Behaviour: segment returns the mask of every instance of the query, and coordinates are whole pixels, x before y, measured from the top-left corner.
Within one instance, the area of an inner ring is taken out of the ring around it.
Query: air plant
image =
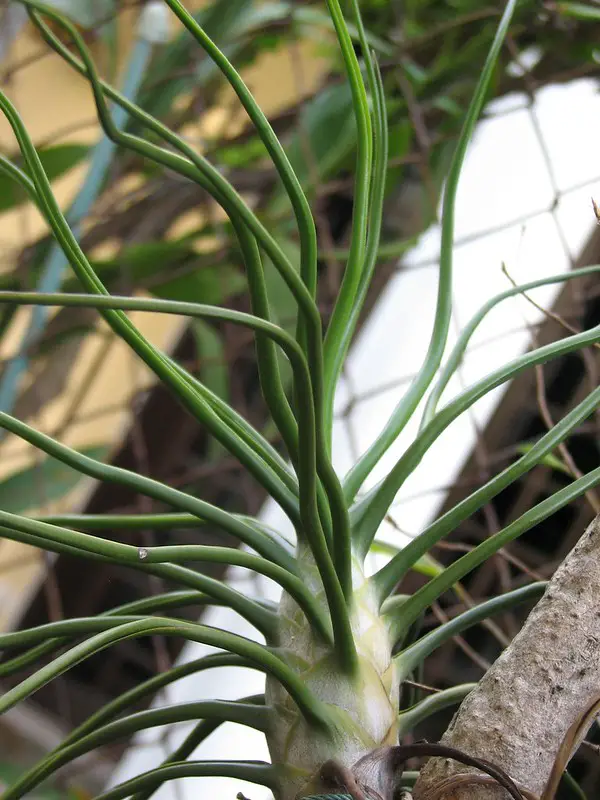
[[[452,688],[399,714],[399,686],[441,643],[498,612],[540,597],[545,584],[533,584],[485,601],[416,640],[410,635],[416,620],[439,597],[498,550],[600,482],[600,468],[573,481],[447,567],[437,566],[431,579],[411,596],[394,594],[398,584],[444,536],[554,451],[600,404],[600,388],[593,391],[514,462],[428,526],[374,574],[366,574],[365,559],[399,489],[443,431],[480,398],[524,370],[600,341],[600,326],[525,353],[440,405],[442,394],[479,322],[501,300],[536,286],[568,280],[599,268],[580,270],[511,289],[490,300],[464,330],[442,368],[450,324],[454,206],[461,169],[517,0],[508,1],[465,119],[445,186],[437,306],[429,350],[417,375],[375,441],[345,476],[337,475],[331,460],[334,393],[376,265],[387,167],[388,136],[384,84],[361,21],[358,0],[351,0],[350,28],[338,0],[326,0],[352,93],[358,140],[351,242],[341,287],[326,331],[315,301],[317,278],[317,233],[310,205],[275,133],[238,72],[179,0],[164,1],[227,79],[256,128],[284,186],[295,215],[301,248],[300,272],[233,186],[191,145],[100,78],[80,33],[66,17],[36,0],[21,0],[44,40],[90,83],[103,131],[115,143],[201,186],[222,207],[234,229],[247,278],[252,313],[193,303],[110,295],[95,273],[61,211],[28,132],[10,99],[0,91],[0,107],[18,141],[24,167],[0,155],[0,169],[22,187],[43,215],[85,293],[0,292],[0,303],[94,308],[211,435],[244,466],[294,524],[295,546],[257,519],[237,515],[160,482],[85,456],[2,411],[0,427],[85,475],[121,484],[169,506],[174,513],[144,517],[144,525],[196,524],[207,520],[235,538],[244,548],[173,544],[140,548],[102,536],[102,531],[140,527],[135,515],[26,517],[0,510],[0,535],[54,552],[121,564],[162,578],[180,587],[88,618],[70,619],[0,635],[2,649],[22,648],[0,666],[3,677],[57,650],[59,654],[1,697],[0,710],[6,712],[76,664],[125,639],[160,634],[215,646],[218,652],[168,670],[112,701],[79,726],[56,748],[3,792],[4,800],[23,798],[61,767],[93,749],[148,728],[186,720],[198,721],[192,732],[164,763],[100,794],[98,800],[150,797],[164,782],[187,776],[229,776],[269,786],[277,800],[293,800],[334,791],[336,776],[347,776],[336,788],[347,796],[389,799],[403,780],[401,758],[390,761],[401,736],[437,709],[460,702],[472,685]],[[136,309],[240,325],[254,333],[261,391],[286,449],[286,459],[234,409],[143,336],[125,313]],[[247,666],[266,674],[265,696],[184,703],[131,714],[127,710],[136,701],[189,674],[223,666]],[[196,748],[224,721],[234,721],[265,733],[272,763],[192,760]],[[239,566],[269,578],[283,589],[278,606],[258,601],[185,565],[195,561]],[[232,608],[255,628],[265,643],[169,615],[172,609],[213,604]],[[272,322],[263,261],[268,257],[295,298],[299,318],[294,336]],[[363,488],[372,471],[428,396],[419,432],[384,478],[367,492]],[[129,132],[114,122],[111,107],[123,109],[145,135]],[[286,389],[279,370],[282,353],[294,373],[291,390]],[[55,26],[68,34],[73,47],[66,47]]]

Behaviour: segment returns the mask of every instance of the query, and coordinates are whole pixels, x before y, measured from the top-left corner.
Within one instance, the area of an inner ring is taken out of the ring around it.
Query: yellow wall
[[[100,136],[89,86],[52,53],[20,67],[3,87],[16,105],[36,143],[43,143],[58,135],[58,141],[93,143]],[[68,427],[61,439],[69,445],[79,447],[99,443],[116,444],[127,422],[127,405],[133,392],[147,385],[152,378],[121,342],[113,341],[109,354],[96,374],[93,386],[78,404],[77,415],[87,421]],[[299,88],[306,94],[312,92],[322,72],[322,63],[305,48],[298,53],[270,53],[244,75],[265,110],[271,114],[298,97]],[[0,543],[0,629],[12,623],[24,601],[42,575],[37,554],[33,549],[6,540]],[[58,399],[47,406],[39,417],[28,422],[44,432],[52,432],[64,417],[72,399],[78,394],[100,349],[104,347],[104,336],[94,335],[88,337],[78,356],[66,389]],[[14,265],[14,254],[26,242],[34,240],[46,231],[45,223],[35,209],[29,206],[0,215],[0,270],[10,270]],[[131,318],[153,343],[168,348],[180,331],[183,320],[162,315],[132,314]],[[35,460],[39,455],[34,449],[13,437],[0,445],[0,479]],[[32,28],[27,27],[17,41],[4,68],[20,64],[45,48]],[[66,207],[75,194],[85,171],[82,165],[55,183],[54,188],[62,208]],[[4,358],[15,351],[29,314],[23,310],[0,346],[0,353]],[[7,122],[0,118],[0,147],[3,152],[15,152],[15,142]],[[91,487],[84,480],[79,491],[66,500],[71,509]],[[122,31],[126,34],[133,29],[132,11],[123,16]],[[220,126],[225,112],[211,114],[210,125]],[[187,8],[197,8],[203,3],[187,1]],[[298,77],[298,54],[302,63],[299,86]],[[76,126],[78,130],[65,134],[61,132]],[[106,325],[98,328],[106,333]]]

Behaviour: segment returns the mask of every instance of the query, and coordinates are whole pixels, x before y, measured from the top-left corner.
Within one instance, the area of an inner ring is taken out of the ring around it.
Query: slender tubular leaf
[[[452,299],[451,294],[455,205],[458,185],[467,148],[485,100],[489,85],[515,8],[518,0],[508,0],[495,36],[490,48],[466,116],[450,168],[444,193],[443,205],[438,292],[434,326],[427,354],[418,374],[376,440],[346,477],[347,497],[353,498],[379,460],[397,438],[413,414],[435,376],[441,362],[446,346],[451,316]]]
[[[333,560],[331,564],[336,580],[339,585],[339,592],[346,602],[350,602],[352,591],[352,568],[351,533],[349,513],[343,495],[343,489],[331,462],[326,454],[326,442],[324,437],[322,424],[317,424],[316,437],[319,471],[329,502],[329,510],[331,514],[332,532],[332,552]],[[349,657],[348,666],[353,670],[354,657],[352,653],[354,649],[353,645],[348,649],[345,657]],[[317,517],[320,526],[326,522],[326,515],[317,513]],[[315,552],[313,544],[311,548],[316,559],[323,546],[318,542],[319,551]],[[336,599],[335,606],[341,609],[340,603]],[[324,555],[320,557],[324,560]]]
[[[303,439],[299,462],[301,531],[305,534],[321,576],[329,605],[334,633],[335,645],[343,668],[352,671],[356,666],[356,652],[344,592],[330,555],[318,511],[316,485],[316,438],[314,410],[310,398],[310,377],[304,357],[294,340],[281,329],[261,319],[235,311],[190,303],[141,298],[125,298],[110,296],[96,296],[58,293],[51,295],[17,292],[0,292],[0,302],[31,302],[40,304],[158,311],[224,319],[233,323],[247,326],[272,335],[288,356],[293,367],[297,369],[304,382],[301,390],[297,392],[299,424]],[[11,418],[0,414],[0,427],[8,427],[29,441],[43,442],[47,452],[66,454],[68,449]],[[340,506],[336,504],[332,509],[332,516]],[[117,468],[103,465],[104,470]],[[135,476],[135,481],[140,481],[142,476]],[[343,502],[340,491],[338,497]],[[231,519],[231,515],[221,512]]]
[[[357,131],[356,169],[354,185],[354,199],[350,250],[341,285],[332,313],[326,334],[324,347],[325,425],[328,447],[332,446],[331,440],[334,392],[352,332],[351,326],[351,313],[364,269],[365,259],[369,203],[369,196],[373,157],[372,124],[367,94],[360,67],[348,29],[338,0],[327,0],[328,9],[334,24],[350,87]],[[351,0],[364,58],[367,64],[372,93],[375,94],[375,80],[370,47],[367,43],[357,0]]]
[[[367,245],[365,257],[365,263],[359,286],[347,320],[344,338],[340,341],[336,355],[336,359],[343,359],[349,347],[362,310],[378,259],[386,180],[388,159],[389,137],[383,81],[376,61],[374,65],[375,87],[372,91],[374,99],[374,163]],[[344,491],[347,502],[351,501],[357,491],[345,480]]]
[[[192,514],[172,512],[162,513],[129,514],[82,514],[72,513],[43,515],[36,518],[41,521],[89,530],[134,529],[144,529],[150,527],[158,529],[192,528],[199,527],[205,521]],[[247,515],[233,514],[235,518],[257,528],[270,537],[275,539],[292,552],[292,543],[276,530],[264,524],[256,518]]]
[[[183,761],[191,756],[198,746],[226,720],[219,719],[202,719],[172,754],[169,758],[164,761],[162,767],[170,763]],[[232,656],[228,654],[212,654],[196,661],[203,661],[214,660],[214,666],[227,665],[224,661],[228,656],[231,661]],[[252,695],[240,699],[238,702],[247,704],[252,703],[258,706],[264,705],[264,695]],[[139,793],[135,795],[135,800],[142,800],[152,795],[153,789],[148,792]],[[74,731],[63,744],[62,747],[68,742],[76,742],[80,734]],[[99,721],[94,725],[87,725],[97,715],[93,715],[85,724],[91,732],[99,725]],[[216,664],[219,658],[224,664]],[[37,769],[38,764],[31,771]],[[105,715],[105,719],[111,719]],[[26,776],[21,779],[25,780]]]
[[[378,226],[377,213],[369,217],[369,194],[373,156],[372,125],[366,90],[350,34],[338,0],[328,0],[328,7],[340,46],[351,91],[357,131],[357,149],[350,251],[343,279],[325,337],[324,350],[324,386],[322,428],[318,425],[317,436],[323,436],[322,446],[329,452],[331,447],[333,404],[336,385],[355,324],[352,315],[361,278],[365,271],[365,250],[369,222]],[[348,599],[352,590],[351,571],[351,530],[345,501],[341,496],[342,490],[332,468],[326,466],[329,470],[329,496],[333,499],[334,531],[333,549],[336,568],[345,594]],[[365,34],[358,2],[351,0],[359,39],[366,63],[371,92],[377,94],[377,81],[373,57]]]
[[[194,641],[226,650],[248,659],[281,683],[307,720],[314,727],[332,735],[336,726],[334,720],[324,703],[315,697],[305,684],[281,658],[266,647],[241,636],[194,623],[155,617],[122,624],[117,628],[101,632],[70,649],[5,693],[0,699],[0,713],[3,713],[25,699],[55,678],[82,661],[118,642],[149,635],[178,636]]]
[[[0,678],[4,678],[19,672],[26,667],[38,661],[63,645],[64,640],[54,639],[49,641],[45,641],[38,645],[34,646],[18,656],[8,659],[3,660],[0,664]]]
[[[213,406],[217,405],[222,418],[231,425],[233,423],[244,443],[249,445],[266,460],[269,465],[273,468],[273,460],[278,461],[278,457],[275,453],[258,433],[252,429],[233,410],[228,408],[221,400],[208,391],[205,387],[201,387],[196,383],[196,387],[204,397]],[[270,376],[271,380],[267,388],[266,396],[268,402],[276,396],[281,400],[285,399],[281,388],[278,373],[271,370]],[[40,19],[33,15],[35,24],[42,28],[42,33],[52,46],[64,56],[66,52],[70,56],[69,52],[49,30]],[[80,37],[78,38],[76,30],[62,16],[51,9],[45,8],[56,22],[64,25],[75,38],[80,47],[83,56],[87,58],[87,53]],[[293,421],[286,412],[286,405],[282,402],[276,407],[280,410],[276,418],[284,418],[293,428]],[[243,226],[238,225],[236,229],[240,238],[240,243],[243,249],[249,238]],[[181,143],[181,149],[185,150],[194,157],[194,152],[181,140],[174,134],[172,134],[176,141]],[[86,59],[91,71],[90,80],[97,79],[91,59]],[[112,118],[105,105],[103,110],[107,120],[112,124]],[[274,363],[272,357],[267,360],[266,369]],[[122,136],[113,136],[114,139],[122,143]],[[113,124],[111,132],[118,131],[118,127]],[[248,264],[249,269],[255,262],[252,258]],[[179,372],[183,371],[178,366],[173,365]],[[165,127],[162,132],[170,133]],[[282,430],[285,438],[287,429]],[[126,102],[122,109],[127,110]],[[283,467],[284,475],[287,470]],[[268,453],[265,458],[265,449]],[[277,464],[280,470],[282,465]],[[259,259],[259,267],[262,268]],[[160,127],[160,123],[155,123]]]
[[[381,601],[390,595],[394,588],[417,561],[445,536],[505,488],[542,461],[545,455],[553,450],[595,410],[600,406],[600,387],[591,393],[530,448],[528,452],[435,521],[416,537],[371,578],[376,591]]]
[[[282,384],[275,346],[269,338],[256,334],[256,351],[260,385],[268,408],[285,444],[292,463],[297,467],[298,463],[298,427]],[[237,224],[235,228],[246,266],[251,304],[253,314],[268,321],[271,319],[263,267],[259,248],[255,237],[241,224]]]
[[[106,612],[106,616],[125,614],[132,614],[153,613],[159,610],[166,610],[174,607],[179,608],[191,605],[224,605],[224,603],[201,592],[195,591],[176,591],[156,595],[129,603],[112,609]],[[4,677],[14,673],[33,663],[67,643],[67,639],[50,639],[30,649],[15,658],[3,661],[0,665],[0,677]]]
[[[167,671],[156,675],[115,698],[93,714],[69,734],[56,750],[76,741],[80,738],[97,729],[106,722],[115,719],[116,715],[135,704],[142,698],[155,695],[160,690],[185,677],[202,672],[209,669],[234,666],[256,669],[256,665],[249,661],[231,653],[212,653],[206,656],[173,667]],[[253,697],[246,697],[243,702],[253,702]]]
[[[205,522],[194,515],[187,513],[167,512],[169,513],[129,514],[56,514],[42,515],[34,517],[40,521],[88,531],[123,529],[127,530],[162,529],[197,528]],[[294,544],[279,531],[251,516],[238,514],[232,514],[239,520],[257,529],[265,535],[279,543],[291,556],[294,552]]]
[[[323,361],[320,314],[310,292],[284,256],[281,250],[230,185],[211,164],[196,153],[178,137],[99,79],[82,39],[74,28],[51,10],[32,0],[23,0],[31,8],[38,8],[64,26],[72,36],[84,63],[76,60],[33,11],[32,17],[46,40],[73,66],[88,77],[92,85],[100,120],[106,133],[123,145],[155,160],[204,186],[220,203],[235,224],[237,215],[257,237],[298,301],[300,309],[304,316],[310,374],[309,387],[312,391],[315,406],[317,467],[329,499],[335,538],[349,539],[349,520],[341,486],[329,459],[322,427],[323,409]],[[104,97],[104,93],[124,107],[135,117],[186,156],[182,158],[137,137],[123,133],[113,124]],[[315,556],[318,562],[323,562],[325,557],[320,540],[323,536],[320,519],[311,495],[318,490],[314,467],[309,470],[300,470],[307,482],[305,496],[309,501],[301,504],[315,531],[313,539],[319,541]],[[343,596],[348,597],[350,593],[350,572],[343,563],[338,565]],[[306,461],[310,460],[311,442],[302,434],[299,444],[307,450]],[[330,569],[328,580],[331,596],[334,584],[338,581],[335,570]],[[345,646],[345,664],[352,665],[351,647]],[[299,388],[304,392],[307,388],[301,383]],[[328,520],[328,514],[322,514],[324,520]]]
[[[179,138],[155,121],[161,135],[172,143],[188,157],[188,162],[137,137],[122,133],[113,122],[103,94],[105,87],[99,80],[93,63],[81,39],[73,27],[59,15],[37,3],[29,3],[31,7],[42,8],[54,19],[62,24],[74,37],[93,88],[99,116],[107,135],[117,142],[157,161],[198,182],[219,200],[232,219],[246,261],[253,304],[265,319],[269,318],[268,305],[261,260],[255,241],[240,222],[239,209],[243,208],[252,217],[256,219],[224,178],[204,159],[197,154]],[[297,440],[295,421],[281,383],[277,361],[271,344],[258,337],[259,370],[267,403],[294,460]],[[49,31],[42,21],[32,12],[34,20],[52,46],[65,56],[65,49]],[[289,264],[284,265],[288,280],[298,288],[295,272]],[[320,335],[317,331],[313,339],[320,345]],[[208,179],[201,179],[208,172]],[[145,116],[146,121],[153,118]],[[314,376],[319,373],[313,369]]]
[[[219,720],[212,720],[206,719],[200,721],[177,748],[173,752],[168,758],[164,760],[161,766],[165,767],[171,764],[184,761],[190,757],[204,740],[218,728],[223,723]],[[132,800],[148,800],[155,791],[151,789],[136,793]],[[260,696],[256,696],[242,699],[245,702],[261,702]],[[264,697],[262,697],[262,701],[264,704]]]
[[[127,530],[164,529],[171,530],[176,529],[197,528],[203,525],[205,521],[192,514],[179,512],[166,512],[168,513],[129,514],[53,514],[41,515],[34,517],[40,521],[86,531],[114,530],[119,529]],[[294,552],[294,544],[277,530],[265,524],[261,521],[251,516],[240,514],[233,514],[234,517],[257,529],[266,536],[275,541],[291,556]]]
[[[448,567],[437,577],[432,579],[407,600],[403,607],[403,617],[402,624],[405,628],[427,607],[456,582],[511,541],[532,528],[557,511],[600,483],[600,467],[556,492],[556,493],[533,507],[515,521],[483,542],[467,554],[458,559]],[[399,639],[402,633],[398,630]]]
[[[417,466],[431,445],[450,423],[491,390],[511,379],[528,368],[572,352],[600,341],[600,325],[589,330],[536,349],[519,357],[475,383],[440,410],[432,420],[408,448],[383,481],[360,502],[360,511],[355,511],[354,522],[361,537],[359,547],[364,552],[369,546],[371,541],[395,497],[405,480]]]
[[[205,593],[187,590],[176,590],[140,598],[113,608],[103,613],[112,616],[117,616],[123,614],[149,614],[174,608],[181,608],[193,605],[224,605],[211,598]],[[263,600],[261,602],[275,611],[275,605]]]
[[[478,685],[474,683],[465,683],[431,694],[410,708],[400,713],[398,719],[399,735],[400,739],[408,733],[412,732],[416,726],[438,712],[459,704]]]
[[[145,362],[164,383],[172,389],[190,412],[200,419],[228,450],[234,454],[294,519],[295,503],[291,502],[278,478],[246,443],[234,434],[220,417],[196,390],[179,368],[175,368],[171,361],[150,344],[139,332],[122,311],[108,309],[102,314],[109,325]],[[54,197],[51,187],[36,150],[15,108],[5,95],[0,90],[0,107],[12,128],[36,188],[36,193],[32,198],[46,219],[72,267],[86,289],[95,294],[107,295],[106,289],[91,267],[67,223]],[[30,188],[28,184],[22,184],[26,191]]]
[[[82,58],[83,65],[76,60],[36,14],[31,14],[42,34],[52,47],[75,68],[87,75],[92,85],[99,117],[106,134],[120,145],[157,161],[198,183],[220,203],[232,221],[247,266],[251,300],[255,311],[265,319],[269,319],[269,309],[260,254],[253,236],[248,232],[261,223],[230,184],[207,160],[197,153],[178,136],[116,92],[114,100],[123,100],[122,107],[130,113],[135,109],[137,117],[185,156],[186,162],[136,136],[125,134],[114,124],[103,94],[112,95],[108,86],[100,81],[93,62],[80,36],[65,19],[38,3],[29,3],[30,7],[40,8],[69,31]],[[281,383],[278,366],[271,344],[259,339],[258,346],[260,375],[269,408],[294,461],[296,444],[295,422]],[[310,308],[310,301],[300,280],[274,240],[270,236],[265,248],[295,295],[299,292],[304,301],[303,309]],[[274,254],[271,243],[280,252]]]
[[[91,617],[71,618],[54,622],[41,624],[33,628],[9,632],[0,635],[0,648],[8,650],[9,649],[32,645],[46,641],[51,637],[58,639],[71,639],[117,628],[126,623],[138,622],[147,619],[149,615],[128,615],[124,614],[118,617],[111,617],[107,615],[98,615]],[[179,618],[160,618],[167,622],[177,622]]]
[[[387,174],[389,149],[389,133],[383,80],[379,66],[372,53],[367,62],[367,72],[371,93],[373,97],[374,119],[374,160],[370,202],[367,245],[365,256],[365,263],[355,301],[350,313],[348,324],[351,333],[355,330],[373,275],[378,257],[385,196],[385,182]]]
[[[371,192],[366,247],[360,272],[359,283],[352,297],[342,300],[343,282],[338,304],[341,298],[342,305],[336,305],[340,329],[338,333],[331,333],[331,323],[325,341],[325,357],[327,366],[328,343],[334,342],[332,353],[331,374],[326,382],[324,407],[325,419],[324,432],[331,430],[335,390],[343,362],[357,324],[371,280],[376,261],[381,229],[388,155],[388,133],[386,107],[381,74],[366,42],[358,7],[355,3],[355,11],[358,21],[358,28],[366,61],[370,90],[373,97],[375,123],[374,130],[375,160]],[[338,534],[334,541],[334,551],[338,573],[350,576],[351,531],[346,514],[342,525],[338,526]],[[351,245],[351,252],[345,275],[352,275],[353,268],[350,263],[353,256],[353,247],[360,249],[361,244],[358,238]],[[359,200],[362,205],[364,198],[355,192],[355,204],[352,216],[359,214]],[[343,305],[349,306],[344,310]]]
[[[189,777],[201,777],[216,776],[236,778],[257,784],[263,785],[275,790],[277,785],[276,769],[269,764],[262,762],[214,761],[185,761],[154,769],[144,773],[96,796],[95,800],[122,800],[131,796],[140,791],[155,790],[168,781]]]
[[[69,21],[54,9],[34,0],[18,0],[31,9],[30,17],[45,40],[71,66],[91,82],[98,110],[102,109],[101,124],[108,124],[111,135],[117,137],[121,145],[137,151],[202,185],[214,197],[217,189],[217,200],[227,199],[235,211],[231,215],[229,207],[223,206],[229,217],[235,217],[236,212],[255,236],[278,270],[306,316],[321,325],[318,310],[306,286],[274,239],[227,180],[205,159],[188,145],[174,132],[125,97],[109,84],[99,79],[82,37]],[[122,107],[139,123],[156,134],[186,157],[183,158],[143,140],[112,129],[110,115],[104,114],[105,106],[104,95]],[[64,28],[72,38],[74,44],[81,56],[81,60],[74,56],[43,21],[36,10],[42,13]]]
[[[504,300],[540,287],[568,281],[600,272],[600,265],[595,265],[547,277],[513,287],[491,298],[471,319],[462,331],[439,377],[428,398],[421,422],[421,428],[425,427],[431,420],[435,414],[440,398],[450,379],[459,366],[471,338],[477,328],[488,313],[497,305]]]
[[[155,727],[202,719],[235,722],[266,733],[272,713],[270,708],[254,704],[217,700],[186,703],[142,711],[109,723],[57,750],[5,791],[3,800],[16,800],[25,796],[61,767],[89,752],[124,737],[129,737],[140,731]]]
[[[561,779],[565,787],[570,792],[572,800],[587,800],[587,797],[573,776],[569,772],[565,770]]]
[[[224,54],[211,39],[179,0],[165,0],[173,12],[221,71],[236,94],[254,125],[270,156],[290,199],[296,219],[300,236],[301,248],[301,276],[312,298],[316,296],[317,270],[317,242],[316,229],[308,200],[280,142],[269,121],[239,74]]]
[[[255,627],[262,633],[268,643],[276,642],[278,638],[278,621],[277,614],[264,605],[263,601],[251,598],[230,586],[226,582],[212,578],[195,570],[174,564],[129,564],[128,567],[160,577],[175,584],[199,590],[205,593],[233,610]]]
[[[63,543],[86,553],[90,552],[110,559],[112,563],[128,564],[142,562],[150,564],[163,564],[169,562],[202,561],[243,567],[268,577],[288,592],[305,614],[313,630],[325,641],[331,641],[327,620],[314,596],[304,582],[290,571],[261,557],[233,548],[193,545],[180,545],[140,548],[38,521],[0,510],[0,525],[11,530],[10,538],[18,540],[20,532],[36,536],[45,541]],[[4,639],[0,635],[0,646]]]
[[[543,594],[547,586],[547,582],[537,582],[494,597],[471,608],[454,618],[432,630],[394,657],[394,661],[399,672],[401,680],[434,651],[450,638],[483,621],[491,616],[513,608],[522,603],[538,600]],[[394,642],[398,633],[402,631],[402,624],[397,625],[391,620],[391,635]]]
[[[129,487],[144,495],[169,504],[174,507],[184,509],[204,521],[212,522],[254,549],[261,555],[293,573],[296,569],[294,558],[281,544],[254,526],[206,502],[154,480],[119,467],[108,465],[64,445],[7,414],[0,412],[0,428],[7,430],[84,474],[101,480],[105,480]]]
[[[276,642],[278,637],[278,619],[276,614],[257,601],[234,589],[226,583],[215,579],[194,570],[173,564],[128,564],[130,568],[160,577],[177,585],[184,586],[204,592],[233,610],[255,627],[265,638],[270,643]],[[84,555],[80,549],[36,535],[18,532],[18,540],[42,549],[82,558]],[[108,557],[88,552],[84,557],[105,562],[109,561]],[[0,528],[0,536],[11,539],[16,535],[12,529]]]
[[[26,172],[21,169],[8,158],[0,153],[0,171],[20,185],[36,205],[39,201],[36,187],[34,183]]]
[[[173,366],[181,372],[210,406],[214,412],[244,444],[256,453],[278,477],[286,488],[297,498],[298,492],[298,486],[295,476],[291,473],[287,464],[273,446],[233,408],[228,405],[221,398],[192,376],[186,373],[176,362],[172,362]]]

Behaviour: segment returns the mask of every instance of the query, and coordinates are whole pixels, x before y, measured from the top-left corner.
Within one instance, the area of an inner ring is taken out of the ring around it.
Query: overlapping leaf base
[[[317,793],[320,788],[317,776],[320,767],[327,759],[335,759],[345,766],[351,766],[362,756],[380,746],[397,743],[398,683],[391,657],[391,646],[386,627],[377,613],[376,604],[360,567],[355,564],[353,574],[354,593],[351,620],[358,653],[359,665],[357,674],[351,677],[341,674],[330,647],[316,640],[297,604],[285,593],[280,604],[280,634],[281,650],[288,663],[301,677],[316,697],[328,704],[338,724],[337,735],[330,737],[310,727],[286,692],[277,681],[267,677],[266,702],[276,708],[276,722],[267,738],[273,763],[281,770],[281,787],[278,800],[291,800]],[[325,603],[324,595],[316,569],[308,553],[299,553],[299,560],[303,578],[314,594]]]

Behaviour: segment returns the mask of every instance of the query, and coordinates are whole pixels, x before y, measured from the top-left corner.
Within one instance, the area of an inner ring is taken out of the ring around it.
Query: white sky
[[[493,112],[507,112],[481,123],[470,149],[460,183],[456,219],[453,330],[460,328],[487,299],[510,286],[500,270],[503,260],[518,283],[568,270],[570,257],[576,257],[594,225],[590,196],[600,199],[599,96],[590,80],[566,86],[549,87],[539,94],[534,111],[543,135],[552,171],[544,160],[532,115],[525,98],[513,96],[493,104]],[[417,369],[425,352],[432,325],[437,283],[436,260],[439,249],[439,229],[431,229],[388,285],[354,347],[336,401],[342,410],[350,397],[357,399],[350,416],[337,421],[333,460],[342,475],[354,461],[352,441],[363,451],[377,434],[406,387],[400,381]],[[400,528],[414,535],[431,520],[444,496],[444,487],[452,483],[475,441],[472,417],[465,415],[444,433],[403,487],[392,512]],[[528,342],[523,320],[537,320],[537,312],[523,300],[508,300],[490,314],[476,333],[459,377],[468,385],[525,350]],[[262,690],[262,678],[255,672],[215,670],[176,683],[168,693],[167,703],[210,698],[233,699]],[[227,723],[211,736],[193,757],[201,759],[265,759],[269,757],[261,735]],[[187,779],[163,787],[155,796],[159,800],[191,800],[200,797],[232,800],[240,789],[253,800],[271,797],[266,789],[226,779]],[[157,765],[166,753],[161,746],[152,746],[158,731],[139,737],[144,746],[130,750],[114,778],[115,782]],[[202,621],[253,637],[253,631],[226,609],[212,609]],[[372,476],[374,481],[381,477],[413,438],[418,420],[406,430]],[[474,415],[483,426],[495,409],[503,390],[496,390],[475,405]],[[267,504],[262,517],[272,525],[287,530],[285,518],[274,504]],[[235,587],[256,594],[258,582],[237,570]],[[543,305],[549,306],[560,287],[545,287],[532,295]],[[170,733],[171,747],[185,737],[191,726],[182,724]],[[210,650],[198,645],[188,645],[183,656],[187,661]],[[390,528],[381,532],[381,537],[398,544],[401,534]],[[444,401],[461,389],[459,378],[450,382]],[[261,590],[271,595],[273,587],[261,581]],[[557,190],[563,195],[552,213]]]

